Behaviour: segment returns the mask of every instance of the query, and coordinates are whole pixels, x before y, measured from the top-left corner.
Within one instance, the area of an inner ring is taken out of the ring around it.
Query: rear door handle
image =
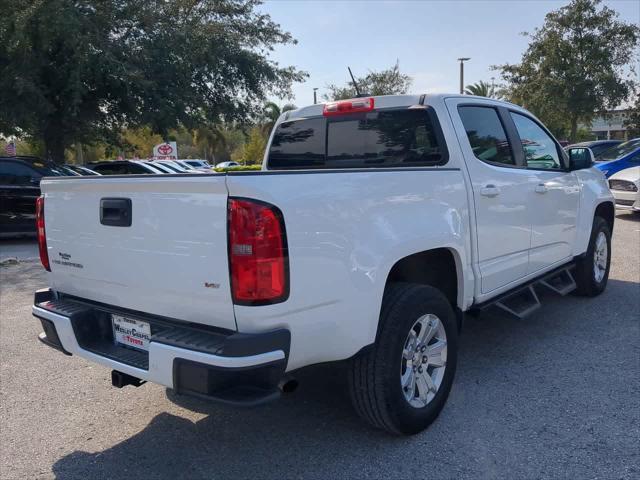
[[[546,185],[542,183],[540,184],[538,184],[535,188],[535,192],[538,193],[542,194],[547,193],[548,190]]]
[[[481,195],[488,197],[494,197],[499,195],[500,193],[500,189],[494,185],[492,184],[488,184],[480,190]]]

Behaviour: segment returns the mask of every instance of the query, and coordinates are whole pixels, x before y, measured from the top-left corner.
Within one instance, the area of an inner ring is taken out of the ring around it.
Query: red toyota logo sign
[[[168,144],[163,144],[158,147],[158,152],[163,155],[168,155],[172,153],[173,152],[173,148]]]

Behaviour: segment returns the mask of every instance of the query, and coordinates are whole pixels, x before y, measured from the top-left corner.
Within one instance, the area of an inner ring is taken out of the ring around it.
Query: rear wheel
[[[412,434],[420,432],[433,422],[443,408],[450,390],[455,372],[457,356],[457,325],[455,313],[447,299],[438,289],[428,286],[396,282],[387,288],[383,301],[378,338],[372,348],[355,357],[351,363],[349,383],[352,401],[358,414],[373,426],[398,434]]]
[[[609,274],[611,257],[611,232],[608,223],[601,217],[595,217],[594,220],[589,244],[585,256],[578,261],[576,267],[576,281],[577,287],[576,291],[579,295],[590,296],[596,296],[603,292],[606,286]]]

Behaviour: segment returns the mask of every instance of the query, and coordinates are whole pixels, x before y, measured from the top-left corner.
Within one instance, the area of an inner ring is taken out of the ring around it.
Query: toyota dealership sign
[[[177,160],[178,158],[177,147],[176,142],[169,142],[156,145],[153,149],[153,160]]]

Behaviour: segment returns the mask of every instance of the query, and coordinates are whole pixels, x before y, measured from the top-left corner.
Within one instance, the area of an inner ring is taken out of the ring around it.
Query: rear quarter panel
[[[459,276],[470,277],[469,215],[464,182],[460,170],[455,168],[387,169],[382,171],[264,172],[231,174],[226,178],[230,196],[254,198],[274,204],[283,211],[288,240],[290,271],[290,296],[286,302],[269,306],[234,306],[238,331],[253,332],[282,327],[293,333],[288,370],[310,364],[347,358],[375,340],[381,303],[387,277],[393,265],[403,257],[432,248],[449,247],[456,259]],[[464,292],[459,292],[459,304],[464,302]]]

